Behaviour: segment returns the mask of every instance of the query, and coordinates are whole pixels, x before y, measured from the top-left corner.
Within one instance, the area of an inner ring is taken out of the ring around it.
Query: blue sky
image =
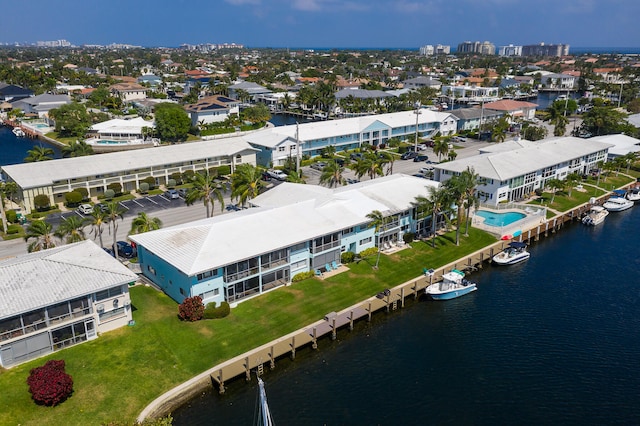
[[[76,44],[97,44],[124,43],[146,46],[177,46],[183,43],[238,43],[250,47],[396,47],[415,48],[427,44],[447,44],[453,47],[463,41],[490,41],[498,46],[508,44],[567,43],[575,47],[640,47],[640,25],[636,22],[640,12],[640,1],[636,0],[303,0],[173,0],[164,1],[133,0],[0,0],[2,15],[0,30],[0,43],[29,42],[64,39]]]

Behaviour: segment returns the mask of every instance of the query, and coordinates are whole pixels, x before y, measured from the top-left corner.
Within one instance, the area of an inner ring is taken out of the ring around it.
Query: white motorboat
[[[610,212],[617,212],[629,209],[634,206],[634,202],[622,197],[610,197],[602,206]]]
[[[634,187],[636,188],[632,188],[627,192],[626,197],[629,201],[635,202],[639,202],[640,200],[640,187]]]
[[[530,254],[527,250],[527,245],[523,242],[518,242],[514,241],[509,244],[506,248],[492,258],[493,262],[498,265],[510,265],[518,263],[525,260],[529,259]]]
[[[582,223],[591,226],[595,226],[603,222],[610,212],[601,206],[593,205],[587,215],[582,218]]]
[[[19,127],[14,127],[12,130],[15,136],[20,137],[25,137],[25,132]]]
[[[455,269],[443,275],[442,281],[429,285],[425,290],[426,294],[435,300],[448,300],[462,296],[471,292],[477,290],[476,284],[466,280],[464,272]]]

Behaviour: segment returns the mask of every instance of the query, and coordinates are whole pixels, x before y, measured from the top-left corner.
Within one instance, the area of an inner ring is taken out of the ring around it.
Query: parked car
[[[412,151],[408,151],[404,153],[403,153],[400,158],[403,160],[408,160],[413,159],[418,156],[417,152]]]
[[[425,150],[427,149],[427,145],[423,143],[417,145],[417,149],[418,151]]]
[[[338,157],[339,158],[335,158],[335,162],[341,167],[343,167],[345,164],[345,159]]]
[[[110,255],[110,256],[115,257],[115,254],[112,249],[108,248],[103,248],[104,251]]]
[[[181,188],[177,189],[178,194],[181,198],[185,198],[187,193],[188,192],[186,188]]]
[[[136,251],[132,245],[125,241],[118,241],[116,242],[118,254],[121,257],[128,258],[132,258],[136,256],[137,255]],[[115,246],[112,246],[112,250],[115,255]]]
[[[287,174],[280,170],[279,170],[273,169],[275,170],[269,170],[267,173],[273,178],[281,181],[285,181],[287,178]]]
[[[423,174],[428,174],[433,172],[434,170],[433,166],[426,166],[428,167],[423,167],[419,169],[418,173]]]
[[[225,207],[225,209],[228,211],[237,211],[242,210],[242,207],[239,206],[235,204],[230,204]]]
[[[94,208],[97,210],[98,210],[103,213],[105,213],[109,211],[109,208],[107,204],[103,203],[97,203]]]
[[[77,211],[83,215],[89,215],[94,212],[94,207],[90,204],[81,204],[77,209]]]
[[[361,181],[357,179],[347,178],[346,179],[346,183],[349,184],[353,184],[358,183]]]
[[[414,163],[415,162],[423,162],[428,160],[428,156],[426,155],[418,155],[413,158]]]
[[[362,159],[363,155],[362,153],[351,153],[350,156],[350,160],[356,161]]]
[[[180,196],[177,190],[173,189],[169,189],[164,193],[165,197],[171,200],[180,198]]]
[[[457,142],[465,142],[467,141],[466,137],[460,136],[454,136],[452,139]]]
[[[325,162],[320,161],[318,162],[312,163],[310,167],[316,170],[321,171],[327,166],[327,163]]]
[[[261,175],[261,179],[264,181],[269,181],[271,180],[271,176],[270,175],[267,171],[263,171]]]

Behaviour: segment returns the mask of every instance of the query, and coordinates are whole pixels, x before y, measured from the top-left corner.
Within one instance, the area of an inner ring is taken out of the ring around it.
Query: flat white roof
[[[609,148],[614,145],[589,139],[584,139],[573,137],[560,137],[538,142],[532,142],[523,147],[511,149],[504,151],[492,152],[436,165],[435,168],[455,172],[461,172],[470,167],[481,177],[503,181],[577,158]]]
[[[102,133],[138,134],[142,133],[142,128],[144,127],[155,128],[155,123],[152,121],[147,121],[140,117],[129,120],[121,119],[114,119],[92,125],[91,130]]]
[[[623,156],[631,152],[640,152],[640,140],[623,134],[611,134],[613,135],[597,136],[589,139],[592,140],[606,143],[614,145],[609,150],[609,154],[617,156]]]
[[[209,158],[234,155],[244,151],[256,151],[242,137],[198,142],[194,142],[135,150],[101,154],[79,157],[3,166],[2,170],[23,189],[34,188],[51,185],[56,181],[125,172],[152,167],[160,167],[166,164],[174,164]]]
[[[45,307],[60,302],[87,295],[119,285],[131,283],[137,280],[138,276],[120,263],[92,241],[88,240],[77,243],[65,245],[47,250],[31,253],[0,261],[0,318],[5,318]]]
[[[427,194],[427,186],[439,186],[439,183],[421,178],[396,174],[335,189],[330,189],[312,185],[283,183],[252,200],[257,207],[132,236],[131,239],[189,276],[292,245],[370,221],[365,216],[375,210],[390,214],[411,208],[416,196]]]
[[[295,140],[297,131],[300,141],[316,140],[361,133],[375,123],[379,122],[392,128],[399,128],[405,126],[415,127],[416,122],[415,110],[392,113],[314,122],[274,127],[246,136],[248,142],[267,147],[275,147],[288,138]],[[452,113],[434,111],[427,108],[421,108],[418,120],[419,124],[440,123],[448,119],[459,120]]]

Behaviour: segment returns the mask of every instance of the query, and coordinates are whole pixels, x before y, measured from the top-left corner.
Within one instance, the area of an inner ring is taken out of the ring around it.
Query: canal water
[[[2,126],[0,124],[0,166],[22,163],[28,154],[27,152],[37,146],[41,146],[53,149],[54,151],[54,158],[60,158],[61,154],[59,148],[36,139],[24,138],[26,137],[19,138],[14,135],[10,127]]]
[[[299,350],[295,360],[279,360],[274,371],[265,366],[264,380],[271,412],[277,425],[400,425],[449,424],[489,425],[504,424],[621,425],[640,424],[640,291],[638,243],[634,236],[640,226],[640,206],[620,213],[612,213],[600,227],[585,227],[578,223],[567,225],[556,235],[531,244],[531,258],[524,263],[508,267],[487,266],[468,277],[478,283],[478,291],[451,301],[435,302],[422,299],[392,313],[377,313],[372,323],[358,322],[354,331],[340,330],[337,340],[322,339],[317,350]],[[251,425],[257,396],[257,386],[254,373],[250,384],[242,378],[228,383],[227,393],[207,392],[173,413],[175,425]]]

